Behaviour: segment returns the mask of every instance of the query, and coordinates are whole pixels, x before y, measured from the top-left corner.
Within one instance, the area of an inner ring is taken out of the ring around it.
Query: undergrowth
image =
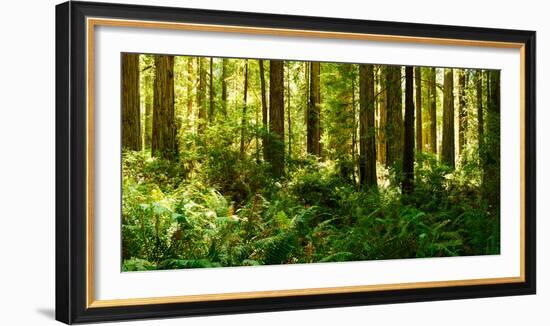
[[[408,196],[400,195],[399,172],[379,166],[379,175],[390,175],[390,182],[370,191],[359,190],[354,183],[340,177],[335,164],[313,160],[293,162],[284,178],[276,180],[252,160],[239,160],[239,153],[225,148],[221,139],[218,150],[212,147],[202,155],[197,151],[193,167],[186,161],[169,161],[151,157],[145,152],[123,152],[122,258],[124,271],[323,262],[499,254],[499,211],[481,197],[480,175],[474,175],[478,169],[466,166],[455,172],[442,165],[432,155],[417,155],[414,192]]]

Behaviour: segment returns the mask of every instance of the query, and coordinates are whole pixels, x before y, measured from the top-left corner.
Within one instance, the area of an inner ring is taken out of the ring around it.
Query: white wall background
[[[53,0],[4,1],[0,13],[0,284],[0,325],[54,325],[54,259],[55,127],[54,86],[55,68],[54,5],[60,1]],[[519,1],[492,1],[464,0],[446,4],[440,1],[359,1],[279,0],[275,1],[217,0],[150,0],[116,1],[102,0],[106,2],[123,2],[213,9],[398,21],[537,30],[538,132],[538,294],[534,296],[481,299],[331,309],[192,318],[184,320],[187,325],[211,325],[228,324],[253,325],[309,324],[324,325],[342,324],[429,325],[516,325],[525,324],[542,325],[549,322],[550,283],[547,276],[550,259],[546,253],[550,248],[547,224],[545,218],[550,212],[549,202],[550,190],[540,185],[550,180],[549,171],[541,168],[550,165],[549,153],[542,142],[550,137],[550,128],[543,128],[550,123],[550,100],[545,95],[550,85],[550,51],[549,46],[550,22],[544,1],[527,0]],[[128,322],[123,325],[180,325],[181,319]]]

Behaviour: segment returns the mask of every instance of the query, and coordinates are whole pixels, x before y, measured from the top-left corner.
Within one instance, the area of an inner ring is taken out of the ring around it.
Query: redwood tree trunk
[[[194,82],[193,73],[193,58],[187,58],[187,83],[186,87],[187,91],[187,119],[188,123],[187,127],[192,129],[193,113],[193,86]]]
[[[306,152],[307,150],[307,133],[308,113],[309,109],[308,109],[310,101],[310,67],[311,63],[309,62],[304,62],[304,116],[304,124],[306,127]]]
[[[145,89],[145,115],[143,132],[144,134],[144,144],[145,148],[151,148],[152,119],[153,111],[153,96],[151,90],[153,86],[151,75],[147,74],[144,79]]]
[[[351,124],[352,128],[351,129],[352,139],[351,148],[352,158],[351,163],[352,161],[352,167],[351,171],[352,176],[353,184],[357,184],[356,179],[356,164],[360,165],[357,169],[360,175],[361,166],[360,161],[356,159],[357,132],[358,123],[356,121],[356,102],[355,98],[356,88],[356,77],[353,73],[351,80]],[[355,67],[353,67],[351,71],[355,72]],[[361,183],[358,184],[361,185]]]
[[[482,86],[483,74],[481,70],[476,70],[475,76],[476,80],[476,91],[477,111],[478,129],[477,127],[478,145],[478,152],[480,155],[484,148],[484,125],[483,102],[483,95]]]
[[[286,64],[287,68],[286,79],[286,93],[287,111],[287,115],[288,137],[288,159],[290,160],[292,156],[292,130],[291,109],[291,105],[290,101],[291,97],[290,84],[290,62],[287,61]]]
[[[277,177],[284,175],[284,63],[280,60],[270,60],[270,95],[269,104],[270,108],[269,113],[270,136],[268,154],[273,173]]]
[[[244,89],[243,102],[241,120],[241,129],[240,150],[240,154],[241,158],[244,156],[245,144],[246,119],[247,107],[248,81],[248,60],[245,59],[245,68]]]
[[[454,108],[453,85],[453,69],[445,68],[444,79],[444,96],[443,119],[443,126],[441,158],[443,162],[453,169],[454,169],[455,165],[454,126]]]
[[[485,196],[491,205],[497,205],[500,201],[500,173],[500,71],[494,70],[488,72],[489,83],[488,84],[487,115],[487,127],[485,140],[486,142],[484,166],[484,181]]]
[[[386,87],[387,97],[386,142],[387,146],[386,155],[386,164],[389,168],[395,163],[401,161],[402,157],[403,130],[402,111],[402,99],[401,76],[401,66],[386,66]]]
[[[197,58],[198,62],[199,77],[198,88],[197,100],[198,114],[198,133],[203,135],[204,131],[206,122],[206,66],[204,58]]]
[[[222,78],[221,76],[222,82],[221,96],[222,104],[221,108],[222,112],[222,114],[225,118],[227,115],[227,81],[226,83],[227,75],[227,59],[223,58],[222,61]]]
[[[320,135],[321,137],[320,128],[320,104],[321,100],[320,95],[320,62],[311,62],[310,67],[310,79],[309,83],[310,87],[309,96],[309,101],[307,109],[307,152],[314,155],[320,156]]]
[[[377,141],[378,143],[378,152],[379,162],[382,164],[386,164],[387,160],[386,159],[386,121],[387,117],[386,102],[387,104],[386,95],[386,75],[385,70],[387,69],[383,66],[379,66],[379,79],[380,91],[378,95],[379,99],[379,114],[378,137]]]
[[[403,172],[402,191],[403,194],[409,194],[413,192],[414,178],[414,111],[413,86],[413,67],[407,66],[405,69],[406,78],[405,76],[405,110],[404,133],[403,162],[402,168]]]
[[[268,132],[268,107],[266,97],[266,86],[265,81],[264,62],[263,60],[259,60],[260,83],[261,85],[261,94],[262,116],[263,135],[262,139],[263,153],[264,160],[267,160],[268,155],[267,151],[268,143],[268,137],[266,136]]]
[[[214,105],[215,101],[214,84],[213,82],[214,78],[213,73],[213,59],[211,56],[209,64],[210,71],[209,72],[209,110],[208,119],[210,123],[212,123],[214,119],[215,115],[215,109]]]
[[[430,103],[429,104],[429,151],[434,154],[438,154],[437,143],[437,98],[436,75],[436,68],[431,68],[430,71],[429,99]]]
[[[159,55],[155,57],[155,68],[154,95],[153,123],[152,134],[152,155],[169,159],[175,157],[177,153],[175,120],[174,113],[174,56]]]
[[[122,147],[125,149],[137,151],[141,150],[140,112],[140,93],[139,70],[139,54],[122,53],[122,58],[122,141]]]
[[[466,85],[465,69],[460,69],[458,72],[458,120],[458,139],[459,146],[458,151],[461,156],[462,152],[466,143],[467,122],[466,97],[465,91]]]
[[[415,91],[416,92],[415,97],[415,108],[416,112],[415,116],[416,130],[416,150],[421,153],[423,149],[423,135],[422,131],[423,131],[422,127],[423,123],[422,112],[422,96],[421,67],[415,67],[415,82],[416,86]]]
[[[377,188],[376,163],[375,123],[374,116],[375,107],[374,84],[374,72],[373,65],[360,65],[360,111],[359,116],[360,132],[360,136],[359,140],[360,144],[360,184],[366,188]]]

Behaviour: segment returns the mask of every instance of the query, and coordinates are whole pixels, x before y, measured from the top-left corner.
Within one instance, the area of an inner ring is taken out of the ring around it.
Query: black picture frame
[[[536,186],[536,146],[535,141],[536,123],[535,32],[515,30],[342,19],[206,10],[71,1],[56,5],[56,319],[66,324],[118,320],[270,311],[440,300],[533,294],[536,290],[536,232],[535,228]],[[524,127],[525,171],[525,202],[524,281],[504,284],[489,284],[345,293],[305,295],[212,301],[136,305],[93,308],[87,307],[86,218],[87,203],[86,190],[87,157],[86,144],[86,17],[106,17],[120,19],[174,22],[320,31],[413,37],[520,43],[524,44],[525,58],[525,123]]]

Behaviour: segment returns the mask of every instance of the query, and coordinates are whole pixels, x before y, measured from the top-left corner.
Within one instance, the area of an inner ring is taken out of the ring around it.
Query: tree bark
[[[264,60],[259,60],[260,83],[261,85],[261,94],[262,116],[263,135],[262,139],[263,153],[264,160],[267,160],[268,154],[267,150],[268,146],[268,136],[267,138],[268,130],[268,107],[266,97],[266,88],[265,79],[264,64]]]
[[[403,138],[402,102],[401,70],[401,66],[386,66],[386,81],[387,103],[387,113],[386,140],[387,144],[386,157],[386,165],[390,167],[397,162],[401,162],[402,158]]]
[[[487,108],[489,108],[490,112],[498,114],[500,114],[500,71],[496,70],[495,71],[491,71],[490,75],[491,99],[491,105]]]
[[[222,107],[221,105],[222,114],[225,118],[227,115],[227,80],[226,82],[227,76],[227,65],[228,61],[225,57],[222,60],[222,78],[221,76],[222,82],[221,92]]]
[[[378,136],[377,140],[378,144],[378,152],[379,162],[385,165],[387,164],[386,155],[386,128],[387,112],[386,105],[387,101],[386,96],[386,66],[379,66],[379,82],[380,90],[378,95],[379,99],[379,115]]]
[[[482,88],[483,74],[481,70],[476,70],[475,76],[476,80],[476,90],[477,112],[477,116],[478,126],[477,131],[478,149],[478,153],[481,154],[484,149],[484,124],[483,101],[483,93]]]
[[[307,132],[308,116],[310,101],[310,78],[311,80],[310,72],[310,68],[311,62],[304,62],[304,116],[304,124],[306,127],[306,152],[307,150]]]
[[[145,94],[145,112],[144,131],[143,129],[144,137],[144,142],[145,148],[151,148],[152,134],[153,97],[152,91],[153,85],[153,80],[150,73],[147,73],[144,78]]]
[[[402,191],[403,194],[408,194],[412,193],[414,185],[414,114],[413,83],[413,67],[407,66],[405,69],[405,110],[404,133],[403,162],[402,168],[403,172]]]
[[[187,93],[187,126],[188,128],[192,128],[193,118],[193,98],[194,100],[193,91],[194,78],[193,73],[193,58],[189,57],[188,59],[187,57],[187,83],[186,87]]]
[[[422,124],[423,126],[422,109],[422,85],[421,78],[422,80],[421,71],[421,67],[415,67],[414,72],[415,70],[415,87],[416,85],[415,92],[416,92],[415,97],[415,108],[416,112],[415,116],[416,132],[416,149],[419,153],[423,151],[423,131]]]
[[[360,123],[360,139],[360,184],[365,188],[372,189],[377,187],[376,164],[375,122],[374,115],[375,108],[374,81],[374,72],[373,65],[360,65],[360,115],[359,119]]]
[[[352,138],[351,148],[352,158],[352,171],[351,169],[353,184],[357,184],[356,179],[356,164],[359,164],[359,167],[357,169],[360,174],[361,166],[361,162],[356,159],[357,134],[358,124],[356,121],[356,95],[355,97],[356,89],[356,79],[355,72],[356,70],[354,66],[352,66],[353,71],[351,77],[351,115],[352,121],[351,126],[352,126],[351,130]],[[358,184],[361,185],[361,183]]]
[[[355,164],[357,163],[352,161],[352,142],[355,131],[353,111],[353,83],[350,81],[356,73],[353,65],[349,64],[336,64],[337,73],[337,77],[328,91],[334,93],[333,102],[330,107],[328,112],[330,124],[328,142],[328,147],[331,151],[332,155],[331,159],[335,162],[337,171],[339,170],[340,177],[350,183],[355,182]]]
[[[122,53],[122,58],[122,142],[122,146],[124,149],[137,151],[141,150],[140,105],[139,54]]]
[[[320,148],[320,113],[321,115],[320,106],[321,99],[320,96],[320,62],[311,62],[310,66],[309,87],[310,85],[309,96],[309,103],[307,109],[307,152],[311,154],[319,156],[321,155]]]
[[[429,99],[429,151],[434,154],[438,154],[437,143],[437,98],[436,75],[436,68],[431,68],[430,71]]]
[[[269,105],[270,109],[269,115],[270,137],[268,144],[269,149],[268,154],[269,160],[274,176],[279,177],[284,174],[284,63],[280,60],[270,60],[270,92]]]
[[[177,153],[175,120],[174,111],[174,56],[158,55],[155,59],[154,101],[152,137],[152,154],[153,156],[171,159],[175,157]]]
[[[240,151],[240,155],[242,159],[244,157],[245,143],[246,120],[247,106],[248,81],[248,61],[249,60],[245,59],[245,73],[244,84],[243,89],[244,87],[243,104],[242,109],[241,124],[241,128]]]
[[[199,77],[197,101],[198,113],[198,133],[203,135],[204,131],[206,122],[206,76],[205,58],[197,58],[198,62]]]
[[[458,141],[459,145],[458,152],[461,157],[466,141],[467,126],[468,122],[467,119],[466,96],[465,92],[466,84],[466,78],[464,69],[459,69],[457,73],[458,73],[458,127]]]
[[[500,201],[500,113],[500,71],[496,70],[488,71],[488,89],[486,133],[485,142],[486,140],[484,167],[484,176],[485,178],[483,182],[484,186],[485,196],[491,205],[498,205]]]
[[[453,69],[445,68],[444,79],[444,96],[443,119],[442,149],[441,154],[442,161],[454,170],[455,164],[454,127],[454,108],[453,85]]]
[[[213,79],[214,81],[213,74],[213,59],[211,56],[209,64],[209,108],[208,119],[210,123],[212,123],[214,119],[215,115],[215,105],[214,107],[215,99],[214,86]]]
[[[292,130],[291,107],[290,98],[291,100],[290,81],[290,62],[286,61],[287,72],[286,75],[286,94],[287,110],[287,114],[288,136],[288,159],[290,160],[292,157]]]

